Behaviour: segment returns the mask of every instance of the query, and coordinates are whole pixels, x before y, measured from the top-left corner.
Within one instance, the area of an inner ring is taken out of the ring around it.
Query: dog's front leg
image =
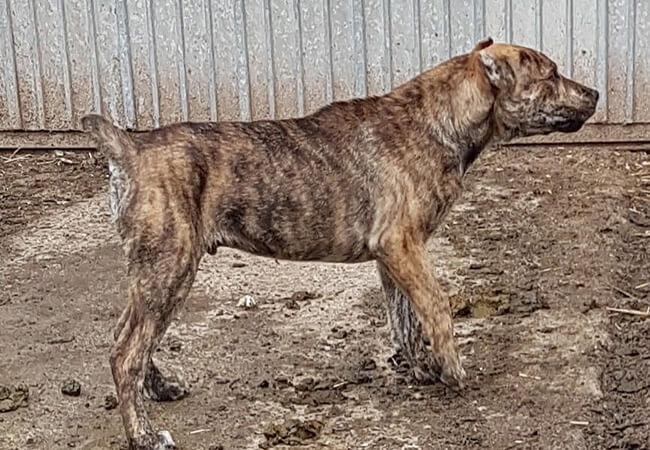
[[[419,368],[429,374],[433,370],[439,371],[440,380],[447,385],[461,387],[465,376],[453,337],[453,328],[450,305],[426,260],[424,243],[410,237],[393,234],[383,245],[378,260],[380,275],[388,297],[393,332],[398,344],[402,346],[414,369],[422,362],[421,350],[426,345],[412,314],[413,310],[431,344],[431,363],[424,361],[424,368]],[[405,305],[410,299],[410,305]]]
[[[428,337],[423,332],[423,328],[413,308],[412,301],[393,280],[384,264],[378,262],[377,267],[385,298],[387,312],[392,340],[397,349],[406,360],[416,381],[427,382],[438,380],[440,373],[440,367],[436,367],[428,348],[430,344]]]

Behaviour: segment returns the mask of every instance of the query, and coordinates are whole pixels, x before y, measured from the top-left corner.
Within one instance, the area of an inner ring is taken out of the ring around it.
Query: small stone
[[[357,374],[357,375],[353,381],[353,383],[358,385],[363,384],[367,384],[372,382],[372,378],[367,375],[363,374]]]
[[[347,331],[342,329],[337,329],[336,327],[332,329],[332,337],[336,338],[337,339],[344,339],[348,336],[348,332]]]
[[[295,292],[291,295],[290,300],[297,301],[305,301],[309,300],[318,299],[323,295],[319,293],[315,293],[308,291],[298,291],[296,292]]]
[[[0,400],[4,400],[9,398],[11,394],[11,389],[5,386],[0,386]]]
[[[245,295],[238,301],[237,306],[242,308],[249,309],[255,308],[257,307],[257,303],[253,297],[249,295]]]
[[[29,396],[29,389],[25,384],[20,384],[13,387],[0,386],[0,413],[13,411],[22,407],[27,407]]]
[[[76,380],[72,379],[67,379],[63,384],[61,388],[61,392],[65,395],[77,397],[81,394],[81,386]]]
[[[330,408],[329,412],[329,416],[332,417],[339,416],[343,414],[344,414],[344,412],[339,406],[335,405],[334,405]]]
[[[277,385],[281,388],[283,387],[287,387],[292,386],[292,384],[288,378],[284,376],[279,376],[274,379],[274,380]]]
[[[300,306],[296,300],[290,299],[285,304],[285,308],[293,310],[299,310],[300,308]]]
[[[375,370],[377,366],[374,360],[369,358],[362,361],[360,365],[362,367],[360,367],[362,371],[368,371]]]
[[[316,381],[312,378],[311,377],[307,377],[298,382],[299,383],[294,384],[296,390],[301,391],[313,391],[316,384]]]
[[[109,410],[115,409],[118,405],[118,401],[116,397],[114,395],[110,394],[105,396],[104,401],[104,409]]]
[[[269,448],[280,444],[295,445],[304,445],[308,443],[304,441],[317,439],[321,432],[324,426],[323,422],[314,419],[304,421],[297,419],[288,419],[281,423],[275,423],[268,425],[263,432],[267,441],[262,444]]]

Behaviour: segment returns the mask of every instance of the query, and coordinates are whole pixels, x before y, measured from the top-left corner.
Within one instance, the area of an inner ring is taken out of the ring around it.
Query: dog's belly
[[[258,255],[296,261],[360,262],[372,259],[367,245],[372,213],[368,207],[368,200],[359,192],[347,193],[345,197],[325,197],[325,189],[314,187],[310,192],[304,193],[289,188],[285,190],[271,189],[266,193],[255,192],[252,196],[244,190],[223,199],[217,210],[214,232],[210,238],[215,245],[234,248]]]
[[[292,261],[312,262],[351,263],[359,263],[369,261],[373,259],[369,252],[365,249],[356,250],[352,251],[348,249],[340,249],[340,251],[319,251],[312,247],[302,251],[290,250],[277,246],[272,242],[254,241],[239,237],[236,237],[236,242],[226,242],[220,245],[227,247],[247,252],[259,256],[269,257],[277,259]]]
[[[265,233],[260,235],[253,235],[237,230],[222,229],[215,234],[215,245],[236,249],[260,256],[270,257],[279,259],[295,261],[312,261],[350,263],[364,262],[373,259],[365,240],[362,236],[352,236],[352,233],[348,233],[348,240],[341,242],[336,242],[331,236],[301,235],[294,233],[287,235]]]

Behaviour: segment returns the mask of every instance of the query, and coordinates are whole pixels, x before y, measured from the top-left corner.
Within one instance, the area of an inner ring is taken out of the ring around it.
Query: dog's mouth
[[[569,119],[557,125],[556,127],[556,131],[568,133],[576,132],[581,129],[585,122],[585,120]]]
[[[563,119],[556,124],[556,130],[560,132],[570,133],[575,132],[581,129],[586,122],[595,112],[595,103],[594,106],[588,108],[584,110],[574,110],[571,114],[567,114]]]
[[[540,133],[545,134],[556,132],[563,132],[568,133],[578,131],[583,125],[590,115],[580,113],[576,111],[566,111],[549,113],[541,111],[536,117],[536,119],[533,123]]]
[[[595,112],[595,107],[588,107],[584,109],[565,108],[561,111],[555,112],[555,114],[545,116],[546,123],[551,124],[552,131],[567,133],[571,133],[579,131],[585,123]]]

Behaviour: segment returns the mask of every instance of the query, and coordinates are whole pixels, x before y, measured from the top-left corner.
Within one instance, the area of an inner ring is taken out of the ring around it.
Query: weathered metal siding
[[[143,129],[179,120],[251,119],[303,115],[333,100],[381,93],[453,55],[468,51],[484,36],[539,48],[558,61],[563,72],[598,88],[603,95],[594,122],[607,124],[650,123],[650,0],[198,0],[0,0],[0,130],[76,130],[81,116],[89,111],[103,112],[124,126]]]

